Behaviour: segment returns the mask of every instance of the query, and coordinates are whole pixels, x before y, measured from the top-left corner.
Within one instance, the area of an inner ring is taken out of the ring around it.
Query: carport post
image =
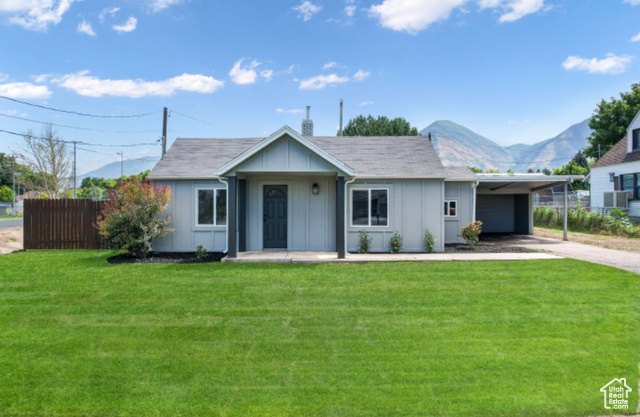
[[[568,214],[568,185],[566,182],[564,185],[564,211],[563,232],[563,240],[566,241],[568,240],[567,230]]]

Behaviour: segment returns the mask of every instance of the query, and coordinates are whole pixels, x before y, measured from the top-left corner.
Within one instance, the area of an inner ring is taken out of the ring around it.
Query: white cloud
[[[362,81],[367,78],[370,74],[371,73],[366,71],[360,70],[359,70],[354,74],[353,79],[355,81]]]
[[[78,25],[77,30],[80,33],[84,33],[90,36],[96,36],[96,34],[93,29],[91,24],[89,23],[84,20]]]
[[[372,101],[365,101],[358,104],[358,105],[362,107],[372,105],[375,103]]]
[[[177,5],[183,2],[183,0],[150,0],[149,3],[152,11],[154,12],[158,12],[167,8],[174,5]]]
[[[338,63],[331,61],[333,62],[329,62],[325,64],[324,63],[323,69],[327,69],[334,68],[339,66]]]
[[[256,61],[252,61],[248,66],[242,67],[242,63],[245,58],[241,58],[241,59],[235,62],[233,66],[228,75],[229,75],[234,83],[242,85],[248,84],[252,84],[256,82],[258,75],[255,69],[261,64]]]
[[[46,99],[50,98],[52,94],[48,87],[24,82],[17,82],[15,83],[0,84],[0,95],[17,99]]]
[[[263,70],[260,72],[260,76],[266,80],[269,81],[273,78],[274,74],[274,71],[270,69],[266,69],[268,70]]]
[[[454,8],[461,6],[469,0],[384,0],[382,4],[372,6],[369,10],[371,15],[378,18],[382,26],[397,31],[404,31],[414,34],[425,29],[431,24],[437,21],[447,19]]]
[[[640,41],[640,33],[631,38],[632,43],[633,42],[637,42]]]
[[[513,22],[529,14],[535,13],[544,7],[544,0],[480,0],[479,4],[482,9],[487,8],[499,8],[507,11],[501,15],[498,22]]]
[[[0,14],[10,14],[9,22],[23,27],[30,30],[46,31],[50,25],[57,25],[62,19],[62,17],[76,0],[0,0]]]
[[[125,24],[121,25],[113,25],[112,28],[116,31],[120,33],[124,33],[131,32],[135,30],[137,26],[137,19],[134,17],[129,17],[129,18]]]
[[[225,84],[215,78],[197,74],[186,74],[160,81],[151,81],[127,79],[118,80],[102,79],[90,75],[89,71],[82,71],[76,73],[64,75],[53,78],[51,82],[74,91],[80,95],[94,97],[101,97],[106,95],[136,98],[148,96],[170,96],[179,91],[195,92],[204,94],[213,93]]]
[[[624,0],[624,3],[627,3],[633,5],[640,5],[640,0]]]
[[[276,111],[276,112],[280,113],[289,114],[298,114],[303,113],[303,110],[301,109],[293,109],[285,110],[281,108],[277,108]]]
[[[564,61],[562,65],[565,70],[586,71],[589,73],[612,74],[624,73],[634,57],[628,56],[620,56],[610,53],[608,53],[606,58],[600,59],[594,58],[588,59],[576,56],[570,56]]]
[[[381,4],[371,6],[368,10],[371,16],[378,18],[381,26],[397,31],[403,31],[413,34],[425,29],[432,24],[439,21],[448,19],[453,9],[460,9],[461,12],[466,13],[467,9],[463,7],[466,3],[474,2],[478,3],[480,9],[499,9],[503,12],[499,18],[499,22],[513,22],[527,15],[543,10],[545,0],[384,0]]]
[[[311,1],[305,0],[299,5],[292,8],[294,10],[298,12],[298,16],[302,18],[305,22],[306,21],[310,20],[314,15],[322,10],[322,6],[314,5]]]
[[[346,5],[344,9],[344,12],[347,17],[353,17],[357,8],[356,8],[355,4],[355,0],[346,0]]]
[[[102,23],[107,16],[113,17],[120,9],[119,7],[118,7],[110,7],[112,8],[107,8],[103,9],[99,16],[100,23],[101,21]]]
[[[9,78],[8,74],[6,74],[0,73],[0,82],[4,82],[5,81]]]
[[[300,81],[299,85],[299,89],[304,90],[317,90],[325,88],[328,86],[334,86],[338,84],[345,83],[349,81],[349,77],[342,77],[335,74],[328,75],[322,75],[313,77],[306,79]]]

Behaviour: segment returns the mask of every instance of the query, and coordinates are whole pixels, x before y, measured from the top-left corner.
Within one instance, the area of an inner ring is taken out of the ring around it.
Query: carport
[[[477,174],[478,178],[476,189],[476,206],[475,218],[483,223],[482,229],[483,233],[500,233],[533,234],[533,193],[540,190],[563,186],[565,195],[564,206],[564,238],[567,239],[567,197],[568,185],[584,177],[576,175],[567,175],[549,176],[542,174],[499,174]]]

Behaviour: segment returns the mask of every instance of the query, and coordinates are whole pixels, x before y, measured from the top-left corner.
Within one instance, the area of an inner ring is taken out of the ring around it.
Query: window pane
[[[387,213],[388,209],[387,208],[387,190],[377,190],[371,189],[371,225],[380,226],[385,226],[388,224]]]
[[[207,225],[213,224],[213,215],[214,211],[213,202],[213,190],[198,190],[198,224]]]
[[[449,216],[456,216],[456,201],[452,201],[450,202],[449,203]]]
[[[634,175],[632,174],[628,174],[630,175],[622,175],[622,189],[626,191],[632,191],[633,189]]]
[[[226,225],[227,223],[226,202],[227,190],[216,190],[216,225]]]
[[[368,225],[368,190],[353,190],[352,195],[352,225]]]
[[[640,147],[640,129],[637,129],[632,132],[632,150],[639,149]]]

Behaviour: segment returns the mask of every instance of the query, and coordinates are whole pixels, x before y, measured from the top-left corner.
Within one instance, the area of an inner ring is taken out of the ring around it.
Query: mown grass
[[[0,221],[17,220],[18,220],[22,218],[21,216],[7,215],[0,215]]]
[[[637,275],[607,267],[570,260],[503,262],[286,265],[226,264],[164,265],[108,265],[106,251],[38,251],[0,256],[0,415],[93,416],[425,416],[569,416],[605,414],[600,387],[614,378],[625,378],[634,390],[630,412],[636,409],[640,344],[640,281]]]

